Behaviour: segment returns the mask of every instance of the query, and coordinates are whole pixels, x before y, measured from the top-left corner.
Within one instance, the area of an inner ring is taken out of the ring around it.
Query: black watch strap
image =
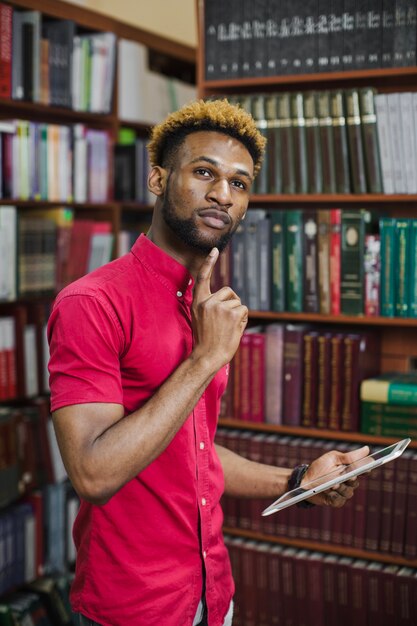
[[[296,489],[300,486],[301,482],[309,467],[309,464],[302,464],[296,466],[290,476],[288,483],[288,487],[289,491]],[[297,507],[302,508],[311,508],[315,506],[314,504],[306,500],[297,503]]]

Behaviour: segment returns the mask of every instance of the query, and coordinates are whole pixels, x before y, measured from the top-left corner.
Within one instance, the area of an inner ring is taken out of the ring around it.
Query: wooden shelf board
[[[251,422],[233,419],[234,418],[219,418],[219,425],[220,427],[234,428],[260,432],[301,437],[321,439],[343,441],[373,445],[390,445],[399,439],[397,438],[374,436],[362,433],[343,431],[337,431],[326,429],[310,428],[299,426],[276,425],[272,424]],[[408,446],[417,450],[417,441],[412,441]]]
[[[323,543],[307,540],[273,536],[247,530],[224,527],[223,532],[228,535],[250,539],[263,542],[269,542],[292,547],[342,556],[347,556],[352,558],[376,561],[388,564],[393,564],[401,566],[417,567],[417,560],[406,559],[405,557],[356,549],[352,547]]]
[[[292,204],[299,205],[304,204],[308,205],[315,204],[320,206],[324,204],[331,205],[331,208],[346,205],[353,205],[362,208],[362,205],[392,205],[396,207],[400,204],[402,208],[408,205],[415,208],[417,205],[417,195],[413,194],[397,194],[393,195],[383,194],[261,194],[253,194],[250,198],[251,205],[258,204],[276,204],[283,205]]]
[[[116,201],[112,201],[100,203],[87,202],[83,203],[57,201],[34,200],[6,199],[2,198],[0,201],[0,206],[11,205],[24,209],[31,209],[36,208],[41,209],[45,208],[46,209],[50,208],[63,207],[73,208],[77,210],[79,209],[94,210],[116,210],[120,207],[121,203]]]
[[[50,123],[52,119],[56,122],[80,123],[93,124],[97,126],[104,127],[114,126],[118,123],[115,115],[111,114],[95,113],[78,111],[68,108],[54,106],[41,104],[28,101],[0,98],[0,106],[2,119],[9,117],[13,119],[24,116],[25,118],[36,119],[41,119],[45,118]]]
[[[258,311],[250,310],[249,315],[250,319],[274,321],[300,322],[314,323],[346,325],[377,326],[404,327],[417,327],[417,318],[382,317],[378,316],[373,317],[369,316],[328,315],[316,313],[302,313],[282,312]]]

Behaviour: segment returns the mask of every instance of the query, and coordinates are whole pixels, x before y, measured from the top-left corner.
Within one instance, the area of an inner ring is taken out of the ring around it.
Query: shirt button
[[[205,560],[207,555],[206,551],[203,551],[203,557]]]
[[[188,285],[191,285],[192,283],[192,279],[190,278],[188,282]]]
[[[175,294],[179,297],[183,297],[181,296],[183,295],[181,291],[177,291],[177,294]]]
[[[207,505],[205,504],[207,503],[205,498],[201,498],[203,499],[201,501],[203,506]]]
[[[200,450],[204,450],[205,446],[204,442],[200,442]]]

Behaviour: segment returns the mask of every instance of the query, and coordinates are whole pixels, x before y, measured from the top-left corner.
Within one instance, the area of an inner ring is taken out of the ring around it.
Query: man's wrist
[[[296,466],[292,472],[288,481],[288,490],[291,491],[300,487],[303,479],[309,467],[309,464],[302,464]],[[300,508],[310,508],[316,505],[306,500],[299,502],[296,505]]]

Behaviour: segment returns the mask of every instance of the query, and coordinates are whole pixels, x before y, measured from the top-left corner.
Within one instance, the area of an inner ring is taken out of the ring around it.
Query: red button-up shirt
[[[105,626],[191,626],[202,592],[203,568],[210,626],[218,626],[222,624],[234,591],[229,560],[221,532],[223,518],[219,502],[224,486],[223,472],[213,444],[216,429],[220,398],[226,386],[227,368],[223,368],[209,385],[191,414],[164,452],[135,478],[128,483],[102,507],[82,502],[74,527],[74,537],[78,552],[75,581],[72,590],[72,608]],[[103,402],[123,404],[126,416],[142,406],[190,353],[193,341],[190,310],[193,280],[188,271],[142,235],[128,254],[73,283],[58,295],[49,321],[51,410],[79,403]]]

